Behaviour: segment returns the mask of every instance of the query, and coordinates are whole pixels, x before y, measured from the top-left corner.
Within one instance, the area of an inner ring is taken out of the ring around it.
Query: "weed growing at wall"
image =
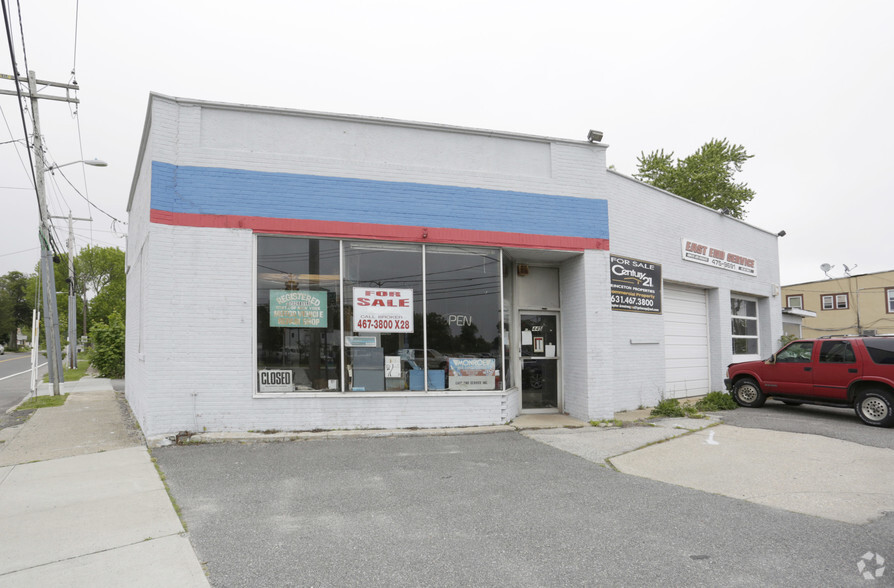
[[[726,410],[733,410],[739,407],[730,395],[724,392],[718,391],[712,391],[703,398],[698,401],[695,405],[696,409],[702,412],[708,412]]]

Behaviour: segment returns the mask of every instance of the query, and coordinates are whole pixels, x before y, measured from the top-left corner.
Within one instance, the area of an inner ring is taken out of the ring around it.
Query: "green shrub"
[[[92,364],[103,378],[124,378],[125,336],[125,323],[116,311],[108,316],[107,323],[94,322],[91,328],[90,335],[94,345],[92,357]]]
[[[687,416],[687,413],[691,413],[696,411],[691,407],[681,405],[677,399],[662,399],[655,408],[652,409],[651,416],[672,417],[682,417]]]
[[[735,410],[738,406],[731,396],[725,392],[717,391],[712,391],[695,404],[696,409],[703,412],[719,411],[724,410]]]

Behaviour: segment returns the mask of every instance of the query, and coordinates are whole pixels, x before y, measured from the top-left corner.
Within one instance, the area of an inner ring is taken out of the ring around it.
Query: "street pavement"
[[[190,532],[185,533],[120,391],[120,382],[89,378],[64,386],[71,395],[63,407],[39,409],[26,423],[0,431],[0,586],[358,586],[624,585],[629,586],[845,586],[894,584],[894,573],[881,562],[894,558],[894,467],[891,430],[848,428],[840,437],[868,437],[874,444],[814,434],[808,419],[794,426],[806,432],[759,429],[753,423],[777,413],[739,410],[723,415],[741,425],[720,424],[720,414],[707,419],[659,419],[623,427],[595,427],[561,416],[524,415],[507,426],[425,431],[351,431],[299,434],[203,434],[187,444],[152,448]]]

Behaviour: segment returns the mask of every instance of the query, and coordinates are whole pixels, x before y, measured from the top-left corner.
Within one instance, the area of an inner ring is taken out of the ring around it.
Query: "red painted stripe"
[[[181,226],[249,229],[258,233],[302,235],[324,237],[385,240],[410,242],[455,244],[581,251],[590,249],[609,250],[609,243],[607,239],[487,231],[445,228],[429,228],[410,226],[278,218],[180,213],[151,209],[150,221],[154,223]]]

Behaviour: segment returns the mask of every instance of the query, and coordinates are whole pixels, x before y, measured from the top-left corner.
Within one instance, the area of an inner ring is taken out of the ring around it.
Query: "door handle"
[[[854,368],[851,368],[847,370],[849,371],[847,372],[852,373],[858,373],[858,370]]]
[[[805,367],[804,370],[805,371],[810,372],[808,371],[812,371],[812,368],[810,367]]]

